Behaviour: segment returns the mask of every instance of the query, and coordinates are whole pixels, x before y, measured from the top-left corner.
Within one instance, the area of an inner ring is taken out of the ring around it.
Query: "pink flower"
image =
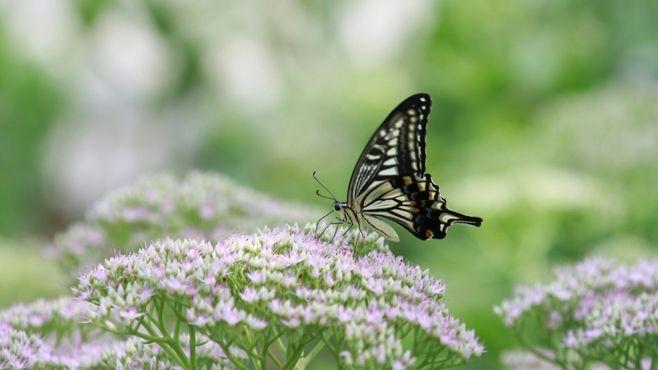
[[[317,240],[298,227],[273,230],[265,230],[257,234],[231,237],[213,245],[197,240],[165,240],[151,244],[139,252],[124,258],[117,257],[96,268],[107,272],[107,286],[96,290],[91,282],[82,278],[75,292],[84,293],[85,299],[98,304],[96,322],[119,331],[138,326],[142,316],[160,309],[156,302],[169,302],[163,308],[181,307],[185,310],[174,317],[210,337],[224,336],[248,349],[247,338],[261,338],[259,331],[269,328],[285,333],[294,328],[309,333],[332,332],[341,352],[351,353],[349,358],[357,365],[372,362],[388,366],[404,367],[421,357],[430,356],[437,350],[456,364],[482,352],[482,347],[473,333],[448,315],[442,300],[443,284],[428,273],[381,248],[359,256],[351,252],[353,246],[346,243],[347,239],[331,244]],[[410,341],[404,338],[410,332],[432,345],[422,347],[424,352],[411,352]],[[370,236],[364,243],[373,243],[377,238]],[[299,340],[291,337],[285,340]]]

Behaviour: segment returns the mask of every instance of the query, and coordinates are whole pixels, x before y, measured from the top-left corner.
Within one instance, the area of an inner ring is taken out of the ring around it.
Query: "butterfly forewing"
[[[441,195],[438,187],[432,180],[430,175],[425,173],[425,134],[431,102],[428,94],[417,94],[408,98],[392,111],[373,135],[361,155],[352,174],[348,194],[348,205],[359,214],[366,223],[389,240],[397,240],[397,233],[379,219],[386,219],[396,222],[421,239],[442,238],[446,235],[446,229],[454,223],[459,222],[479,226],[481,222],[480,218],[467,216],[447,209],[445,200]]]
[[[392,177],[396,176],[414,174],[422,175],[425,171],[425,137],[427,121],[430,111],[431,100],[428,94],[417,94],[408,98],[397,106],[389,115],[375,132],[363,151],[352,173],[348,195],[348,204],[373,187],[378,185]]]

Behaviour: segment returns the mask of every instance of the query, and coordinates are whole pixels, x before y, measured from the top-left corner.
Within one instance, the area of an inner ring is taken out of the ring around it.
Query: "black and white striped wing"
[[[348,193],[348,204],[353,204],[354,200],[367,193],[380,184],[395,176],[415,174],[421,176],[425,171],[425,136],[428,117],[430,111],[431,101],[429,95],[421,93],[411,96],[398,105],[388,116],[373,135],[363,151],[352,173]]]
[[[445,237],[447,228],[454,223],[464,223],[479,226],[482,220],[476,217],[467,216],[447,209],[445,200],[441,195],[438,187],[432,180],[431,175],[425,173],[425,134],[431,102],[428,94],[418,94],[408,98],[393,110],[377,130],[363,152],[352,174],[348,196],[348,204],[373,228],[389,240],[398,240],[398,236],[392,228],[380,220],[385,219],[398,223],[420,239],[439,238]]]
[[[480,226],[482,218],[469,216],[448,209],[446,200],[441,196],[438,185],[434,183],[430,174],[426,174],[421,177],[416,175],[398,176],[391,178],[375,187],[369,194],[363,198],[361,211],[366,222],[390,240],[397,240],[396,234],[392,228],[380,225],[376,226],[376,222],[372,222],[372,218],[380,218],[394,221],[405,228],[420,239],[441,239],[445,237],[448,228],[455,223],[463,223],[475,226]]]

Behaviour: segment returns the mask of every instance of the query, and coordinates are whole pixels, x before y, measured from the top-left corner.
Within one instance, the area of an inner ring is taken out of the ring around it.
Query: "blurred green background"
[[[452,208],[485,218],[483,228],[455,227],[444,241],[419,242],[406,232],[393,249],[447,281],[449,307],[484,340],[488,353],[462,369],[497,369],[499,350],[516,345],[490,308],[510,293],[515,283],[544,279],[554,264],[572,261],[592,253],[626,256],[650,252],[658,243],[658,4],[655,0],[513,0],[503,1],[471,0],[245,1],[196,1],[27,0],[0,2],[0,306],[67,291],[58,281],[57,270],[41,255],[40,246],[82,213],[100,195],[145,173],[166,170],[180,173],[193,168],[223,172],[256,189],[285,198],[330,206],[315,196],[311,173],[315,169],[335,193],[344,194],[353,164],[373,130],[396,104],[413,92],[430,92],[434,102],[428,133],[428,169],[438,181]]]

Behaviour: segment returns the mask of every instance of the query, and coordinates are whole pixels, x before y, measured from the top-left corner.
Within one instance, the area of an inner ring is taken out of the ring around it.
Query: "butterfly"
[[[443,239],[451,225],[458,223],[481,226],[482,218],[465,215],[448,209],[446,201],[430,174],[425,172],[426,148],[426,129],[431,106],[430,95],[423,93],[419,93],[404,100],[391,112],[373,134],[360,156],[351,175],[346,202],[339,202],[329,189],[321,183],[314,172],[313,177],[332,197],[325,196],[316,190],[317,195],[334,201],[332,210],[321,218],[317,223],[335,211],[339,213],[337,220],[329,225],[349,224],[345,234],[356,224],[362,234],[361,225],[367,225],[389,241],[399,241],[398,233],[385,221],[392,221],[400,225],[420,239]]]

